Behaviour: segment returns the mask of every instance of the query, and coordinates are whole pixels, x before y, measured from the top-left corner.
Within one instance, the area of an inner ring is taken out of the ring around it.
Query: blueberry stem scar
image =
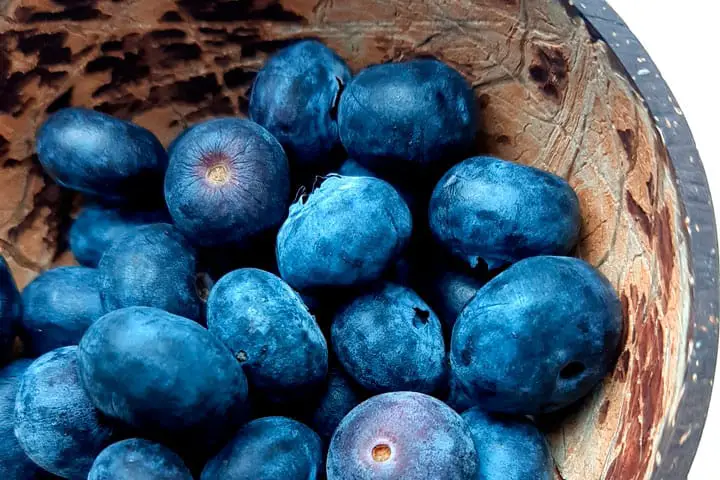
[[[226,183],[229,177],[229,170],[225,165],[221,164],[216,164],[209,168],[207,172],[206,177],[210,183],[216,185],[220,185]]]
[[[372,448],[372,456],[373,460],[380,463],[388,461],[392,455],[392,451],[389,445],[385,444],[379,444]]]

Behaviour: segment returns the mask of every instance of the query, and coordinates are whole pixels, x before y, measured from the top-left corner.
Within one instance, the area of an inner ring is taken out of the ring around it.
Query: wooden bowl
[[[473,84],[483,121],[477,150],[549,170],[569,179],[581,199],[584,223],[578,254],[602,270],[619,290],[627,324],[627,340],[615,370],[582,405],[561,417],[540,420],[547,429],[559,477],[572,480],[685,478],[699,440],[710,397],[718,337],[717,240],[710,195],[701,163],[683,115],[646,52],[616,14],[602,0],[584,0],[572,6],[551,0],[0,0],[0,246],[21,288],[46,267],[74,262],[67,250],[66,233],[78,203],[74,195],[59,188],[45,176],[34,157],[34,133],[47,114],[69,105],[82,105],[130,119],[154,131],[167,144],[184,126],[212,116],[244,114],[248,105],[247,92],[254,75],[269,54],[299,38],[318,37],[340,53],[355,70],[372,63],[401,60],[418,55],[435,55],[455,67]]]

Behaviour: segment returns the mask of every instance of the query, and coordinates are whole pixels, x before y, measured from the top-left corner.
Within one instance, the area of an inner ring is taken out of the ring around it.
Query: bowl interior
[[[548,433],[560,477],[571,479],[645,479],[656,461],[657,442],[680,397],[687,350],[690,278],[684,223],[667,154],[645,106],[614,62],[605,44],[594,40],[583,22],[556,0],[242,0],[119,0],[1,0],[0,9],[0,250],[7,258],[21,287],[45,267],[72,262],[64,237],[78,203],[74,195],[61,190],[44,176],[34,156],[34,132],[47,114],[69,105],[92,107],[134,121],[154,131],[166,145],[185,126],[209,117],[246,113],[249,84],[267,56],[297,38],[319,38],[338,51],[355,70],[369,64],[432,54],[454,66],[472,83],[483,120],[477,150],[556,172],[570,181],[581,199],[584,223],[578,254],[601,269],[618,289],[627,320],[626,343],[614,372],[579,406],[559,417],[540,419]]]

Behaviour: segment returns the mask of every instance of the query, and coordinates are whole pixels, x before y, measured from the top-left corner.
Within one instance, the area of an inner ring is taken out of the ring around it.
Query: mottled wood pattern
[[[320,37],[358,69],[367,64],[432,54],[455,66],[473,83],[484,122],[477,149],[550,170],[569,179],[581,198],[584,221],[579,255],[598,266],[618,288],[627,320],[626,343],[615,371],[583,405],[562,417],[540,419],[547,426],[559,476],[566,479],[647,479],[656,461],[657,442],[666,420],[677,406],[686,362],[690,283],[685,225],[664,147],[643,104],[626,79],[615,68],[604,43],[594,41],[579,18],[572,18],[559,2],[548,0],[242,0],[115,0],[0,0],[0,111],[0,250],[9,260],[21,286],[48,265],[73,261],[65,251],[64,235],[77,201],[45,178],[33,157],[33,133],[46,114],[68,105],[90,106],[151,128],[166,144],[183,126],[211,116],[241,114],[247,109],[247,89],[266,56],[296,38]]]

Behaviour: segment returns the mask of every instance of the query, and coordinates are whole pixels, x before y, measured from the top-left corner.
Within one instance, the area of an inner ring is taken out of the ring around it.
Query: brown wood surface
[[[593,41],[583,23],[553,0],[259,0],[251,1],[187,0],[0,0],[0,171],[0,250],[8,259],[21,286],[51,264],[71,262],[64,239],[78,200],[52,183],[43,174],[33,155],[33,135],[48,113],[68,105],[83,105],[133,120],[155,132],[166,143],[186,125],[211,116],[241,114],[246,110],[248,85],[267,55],[297,38],[318,37],[340,53],[356,70],[367,64],[432,54],[453,65],[473,83],[484,121],[477,148],[508,159],[545,168],[569,179],[581,199],[584,221],[579,255],[600,268],[618,288],[627,320],[627,342],[614,373],[581,406],[563,416],[544,419],[560,476],[566,479],[644,479],[654,467],[660,434],[679,403],[688,347],[690,273],[686,238],[696,226],[685,223],[665,149],[643,103],[610,59],[605,43]]]

